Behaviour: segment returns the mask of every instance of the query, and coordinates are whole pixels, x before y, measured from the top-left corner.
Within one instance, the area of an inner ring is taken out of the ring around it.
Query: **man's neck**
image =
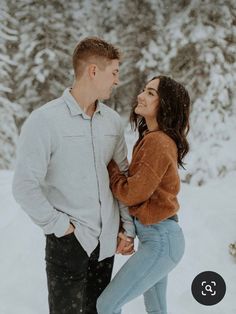
[[[77,82],[75,82],[72,87],[71,91],[70,91],[72,95],[75,99],[78,104],[81,108],[88,116],[92,117],[96,109],[96,102],[97,98],[92,95],[91,88],[88,88],[88,85],[82,83],[80,84]]]

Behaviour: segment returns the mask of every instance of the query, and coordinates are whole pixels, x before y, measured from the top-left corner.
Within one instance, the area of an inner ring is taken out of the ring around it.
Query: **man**
[[[118,251],[130,253],[133,248],[134,227],[126,207],[119,204],[113,197],[109,187],[109,178],[107,170],[107,166],[110,160],[114,159],[123,171],[127,170],[126,148],[121,121],[119,115],[98,100],[109,98],[113,88],[119,81],[119,65],[120,53],[114,46],[98,38],[93,37],[84,39],[76,46],[73,56],[73,65],[75,76],[75,81],[71,89],[66,89],[61,97],[50,102],[31,113],[24,125],[21,133],[18,150],[18,156],[13,183],[13,193],[16,200],[37,225],[42,228],[46,236],[46,268],[48,285],[50,314],[76,314],[81,313],[96,314],[96,301],[98,297],[110,281],[117,242],[117,237],[120,221],[125,232],[121,237]]]

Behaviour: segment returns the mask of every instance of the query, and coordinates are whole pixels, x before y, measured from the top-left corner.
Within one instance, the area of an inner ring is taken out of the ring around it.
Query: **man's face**
[[[115,59],[110,61],[109,62],[103,70],[97,68],[96,74],[96,78],[95,83],[98,95],[98,99],[109,99],[111,95],[113,87],[119,84],[119,60]]]

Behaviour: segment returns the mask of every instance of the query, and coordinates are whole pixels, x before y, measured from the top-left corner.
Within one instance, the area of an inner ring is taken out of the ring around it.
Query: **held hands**
[[[116,253],[118,254],[121,253],[123,255],[130,255],[134,253],[135,252],[134,247],[134,239],[131,237],[126,236],[123,232],[119,232],[118,236],[117,247]]]
[[[116,253],[119,254],[119,253],[123,255],[130,255],[134,253],[135,252],[134,247],[134,239],[131,237],[126,236],[123,232],[119,232],[118,237],[117,244],[117,248]],[[71,222],[64,236],[68,235],[74,232],[75,228],[72,224]]]

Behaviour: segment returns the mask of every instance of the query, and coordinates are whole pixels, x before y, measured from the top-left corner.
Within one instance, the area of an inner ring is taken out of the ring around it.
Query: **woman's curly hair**
[[[186,138],[189,130],[190,101],[189,95],[186,89],[179,83],[169,77],[160,75],[153,77],[150,81],[157,79],[159,79],[158,91],[159,101],[156,119],[158,124],[158,128],[172,138],[176,144],[178,152],[178,165],[184,168],[184,164],[183,159],[189,150],[189,146],[188,142]],[[139,135],[138,142],[137,140],[136,145],[140,142],[148,128],[145,121],[144,117],[140,116],[135,113],[135,109],[137,105],[137,101],[133,107],[131,112],[130,119],[131,124],[135,130],[138,129]]]

